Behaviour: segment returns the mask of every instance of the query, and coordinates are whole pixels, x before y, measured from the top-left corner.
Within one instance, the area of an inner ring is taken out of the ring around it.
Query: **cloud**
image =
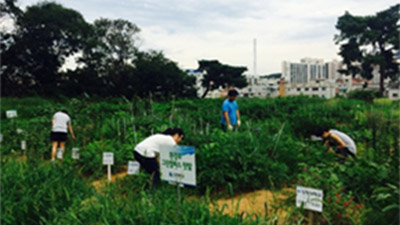
[[[287,0],[283,1],[277,0],[262,1],[254,0],[143,0],[125,0],[121,1],[105,0],[56,0],[67,8],[72,8],[82,13],[87,21],[92,22],[100,17],[112,19],[122,18],[137,24],[142,30],[140,34],[142,41],[141,50],[152,49],[163,51],[167,57],[176,62],[183,68],[196,68],[198,59],[217,59],[224,63],[241,66],[247,66],[251,75],[253,71],[253,39],[257,37],[257,71],[261,74],[280,72],[282,60],[288,60],[297,61],[304,57],[316,57],[328,60],[339,58],[337,54],[338,48],[334,43],[333,38],[338,31],[334,28],[338,18],[347,11],[355,15],[372,15],[379,11],[384,10],[398,2],[394,0],[363,0],[328,0],[324,1],[316,0]],[[32,0],[20,0],[21,5],[25,6],[37,2]]]

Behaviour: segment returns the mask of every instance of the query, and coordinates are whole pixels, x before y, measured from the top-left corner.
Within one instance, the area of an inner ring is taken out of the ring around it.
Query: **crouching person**
[[[155,186],[160,182],[159,159],[160,150],[161,146],[174,146],[180,143],[184,137],[184,133],[182,129],[178,128],[167,128],[164,132],[152,135],[148,137],[138,144],[136,146],[134,150],[134,158],[138,161],[140,165],[147,173],[151,174],[151,178],[153,186]]]

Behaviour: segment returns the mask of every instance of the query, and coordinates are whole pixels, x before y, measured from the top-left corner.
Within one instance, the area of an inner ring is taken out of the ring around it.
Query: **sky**
[[[150,50],[162,51],[166,57],[175,62],[183,69],[197,69],[198,61],[203,59],[207,60],[218,59],[221,63],[236,66],[244,66],[248,68],[247,75],[263,75],[281,72],[281,65],[284,60],[296,62],[305,57],[320,58],[329,61],[335,59],[340,60],[338,54],[339,46],[334,43],[334,35],[340,32],[334,28],[338,18],[347,11],[354,15],[365,16],[374,14],[398,3],[397,0],[290,0],[157,0],[57,0],[56,2],[67,8],[71,8],[81,13],[87,21],[91,23],[98,18],[119,19],[125,19],[135,24],[141,29],[139,49],[143,51]],[[27,6],[41,2],[37,0],[20,0],[16,3],[23,9]],[[254,71],[254,39],[256,39],[256,68]],[[74,64],[69,60],[70,65]]]

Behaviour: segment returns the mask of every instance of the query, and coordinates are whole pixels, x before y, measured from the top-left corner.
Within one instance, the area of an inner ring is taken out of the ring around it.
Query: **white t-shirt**
[[[169,145],[173,146],[177,144],[176,143],[174,139],[173,139],[171,135],[157,134],[156,134],[149,137],[148,137],[137,145],[136,146],[134,150],[141,155],[145,157],[152,158],[156,157],[156,153],[160,153],[160,147],[164,145]]]
[[[334,129],[330,130],[330,133],[337,135],[345,144],[345,148],[346,146],[349,150],[351,152],[355,155],[356,155],[356,147],[354,142],[349,136],[344,133],[337,130],[332,130]]]
[[[54,121],[54,123],[52,127],[52,132],[59,132],[68,133],[68,128],[67,124],[72,122],[71,121],[70,117],[65,113],[63,112],[56,112],[53,117]]]

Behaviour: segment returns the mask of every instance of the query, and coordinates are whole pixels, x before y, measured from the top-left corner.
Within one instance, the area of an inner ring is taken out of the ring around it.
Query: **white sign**
[[[79,159],[80,157],[79,148],[72,148],[72,159]]]
[[[6,117],[10,119],[11,118],[17,117],[17,111],[15,110],[10,110],[6,111]]]
[[[316,189],[297,186],[296,191],[296,206],[299,207],[303,206],[305,209],[314,210],[312,211],[322,212],[323,208],[323,201],[322,203],[323,197],[323,191],[321,190]]]
[[[113,165],[114,163],[114,153],[112,152],[103,152],[103,165]]]
[[[195,150],[193,146],[162,146],[160,150],[160,157],[161,179],[163,180],[171,182],[185,184],[195,186],[196,184],[196,177],[195,154]]]
[[[21,148],[22,150],[26,150],[26,141],[24,140],[22,141],[21,142]]]
[[[128,172],[127,170],[128,175],[138,174],[139,173],[140,165],[137,161],[129,161],[128,164]]]
[[[57,148],[57,158],[59,159],[63,159],[63,152],[61,148]]]

